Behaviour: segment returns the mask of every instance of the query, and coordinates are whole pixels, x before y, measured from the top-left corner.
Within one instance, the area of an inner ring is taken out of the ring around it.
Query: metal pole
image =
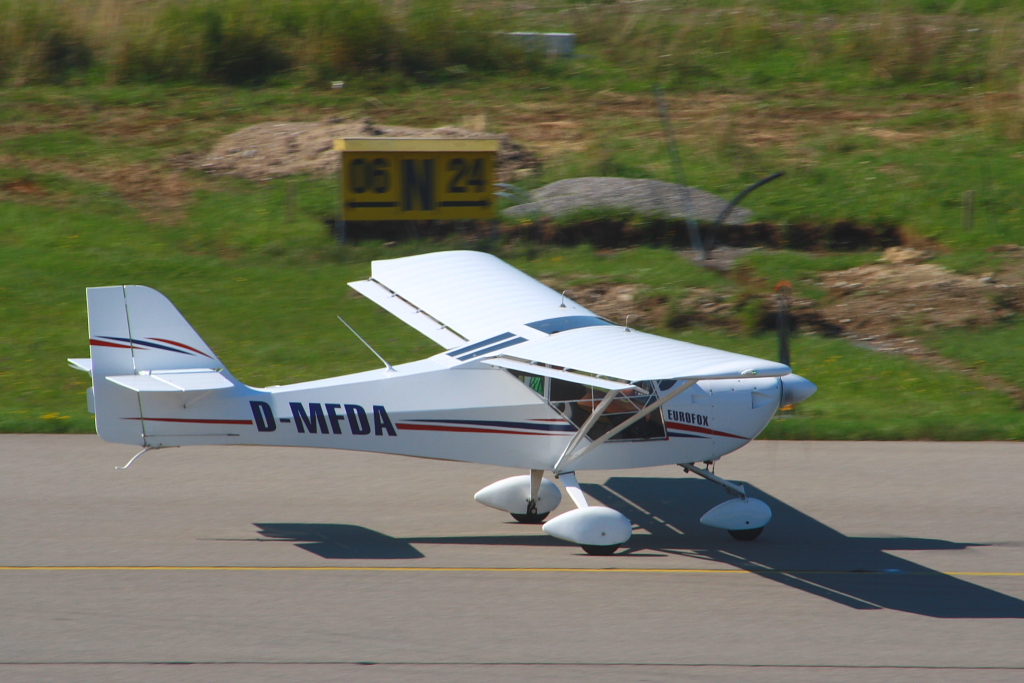
[[[661,121],[671,165],[676,183],[681,186],[683,211],[687,226],[691,245],[696,249],[701,260],[706,260],[707,256],[704,249],[700,235],[699,227],[692,216],[690,190],[686,183],[678,148],[670,120],[668,107],[660,85],[656,84],[653,87],[658,111]]]
[[[790,348],[789,343],[790,323],[789,312],[791,300],[792,287],[790,281],[784,280],[775,285],[775,290],[777,309],[777,330],[779,345],[779,362],[790,367]]]
[[[990,191],[991,185],[991,174],[988,158],[982,158],[981,165],[982,186],[981,191],[981,203],[985,211],[986,223],[986,227],[989,233],[994,234],[998,228],[997,221],[992,209],[993,199]]]
[[[336,213],[334,223],[334,237],[338,243],[344,244],[346,239],[346,227],[344,213],[344,151],[339,156],[339,161],[337,181],[336,202]]]
[[[708,242],[706,246],[707,253],[710,253],[714,247],[716,232],[738,204],[748,195],[755,190],[772,181],[784,175],[784,172],[776,172],[750,185],[736,196],[725,208],[713,223],[708,235]]]

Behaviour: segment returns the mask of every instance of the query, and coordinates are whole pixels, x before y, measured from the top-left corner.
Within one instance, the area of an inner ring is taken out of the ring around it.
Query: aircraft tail
[[[92,404],[95,413],[98,434],[107,441],[149,446],[145,421],[147,397],[208,391],[233,387],[236,382],[221,373],[223,364],[170,301],[158,291],[145,286],[113,286],[87,289],[91,363],[72,359],[72,364],[80,369],[90,369],[93,377]]]

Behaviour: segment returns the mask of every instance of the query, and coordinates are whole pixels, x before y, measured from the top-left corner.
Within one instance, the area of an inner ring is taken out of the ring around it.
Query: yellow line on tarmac
[[[609,568],[553,567],[428,567],[337,566],[96,566],[0,566],[0,571],[238,571],[271,572],[285,571],[300,572],[451,572],[488,572],[493,573],[508,572],[531,573],[638,573],[661,574],[740,574],[758,575],[793,574],[805,575],[814,574],[914,575],[918,576],[938,574],[957,576],[1024,577],[1024,572],[1003,572],[959,571],[946,572],[932,571],[914,571],[904,572],[849,570],[782,570],[712,569],[680,568],[631,568],[613,567]]]

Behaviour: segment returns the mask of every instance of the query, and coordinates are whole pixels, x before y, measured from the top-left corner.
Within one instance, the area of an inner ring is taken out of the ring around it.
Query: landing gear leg
[[[560,489],[553,481],[543,478],[544,470],[531,470],[529,475],[521,475],[507,478],[492,484],[477,492],[474,497],[479,503],[510,513],[517,522],[529,524],[539,524],[560,504],[562,496]]]
[[[527,512],[524,514],[510,513],[517,522],[525,524],[540,524],[548,516],[549,512],[538,513],[537,508],[537,503],[541,484],[543,480],[543,470],[531,470],[531,491],[527,506]]]

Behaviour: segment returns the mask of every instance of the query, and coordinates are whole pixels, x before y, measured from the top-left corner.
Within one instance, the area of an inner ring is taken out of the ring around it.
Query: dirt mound
[[[539,168],[540,163],[537,157],[505,135],[478,132],[454,127],[427,129],[410,127],[377,125],[370,119],[355,120],[330,119],[320,122],[262,123],[247,127],[222,138],[205,157],[198,160],[197,168],[206,172],[260,180],[297,174],[326,175],[336,172],[340,155],[333,150],[333,140],[346,137],[413,137],[443,139],[496,139],[500,141],[497,166],[498,182],[510,182]]]
[[[960,275],[941,266],[919,262],[930,257],[927,252],[909,248],[888,248],[879,263],[821,274],[821,285],[831,293],[824,301],[794,298],[790,309],[797,329],[847,336],[863,342],[872,342],[881,350],[920,351],[913,337],[927,331],[942,328],[990,325],[1024,310],[1024,250],[1008,244],[1004,249],[1008,265],[995,274],[989,273],[979,276]],[[569,288],[566,295],[604,317],[622,323],[629,314],[631,324],[682,327],[693,324],[724,328],[774,330],[776,300],[774,294],[738,294],[734,291],[691,288],[674,301],[648,295],[641,284],[601,283]],[[564,289],[556,280],[544,280],[551,288]]]
[[[996,272],[973,276],[960,275],[935,264],[921,263],[932,256],[928,252],[904,247],[888,248],[878,263],[821,275],[821,285],[831,292],[824,301],[796,298],[790,302],[791,329],[850,338],[856,343],[878,351],[902,353],[926,364],[968,375],[990,389],[1004,391],[1024,407],[1024,392],[1005,378],[991,376],[930,350],[916,338],[922,332],[939,328],[990,325],[1024,310],[1024,247],[1010,244],[989,248],[1003,260]],[[567,288],[558,279],[548,278],[542,281],[557,290],[566,289],[568,297],[602,316],[623,325],[629,315],[629,325],[643,328],[663,325],[677,330],[693,326],[731,330],[772,331],[777,327],[776,298],[773,294],[725,289],[688,288],[675,300],[653,295],[641,285],[633,283],[601,283]],[[686,251],[681,256],[692,258]]]
[[[1018,283],[997,282],[991,274],[981,277],[960,275],[938,265],[926,263],[888,262],[863,266],[822,275],[822,285],[832,293],[832,300],[821,307],[821,315],[848,334],[864,338],[887,338],[908,336],[939,328],[988,325],[1010,316],[1024,306],[1024,286]]]

